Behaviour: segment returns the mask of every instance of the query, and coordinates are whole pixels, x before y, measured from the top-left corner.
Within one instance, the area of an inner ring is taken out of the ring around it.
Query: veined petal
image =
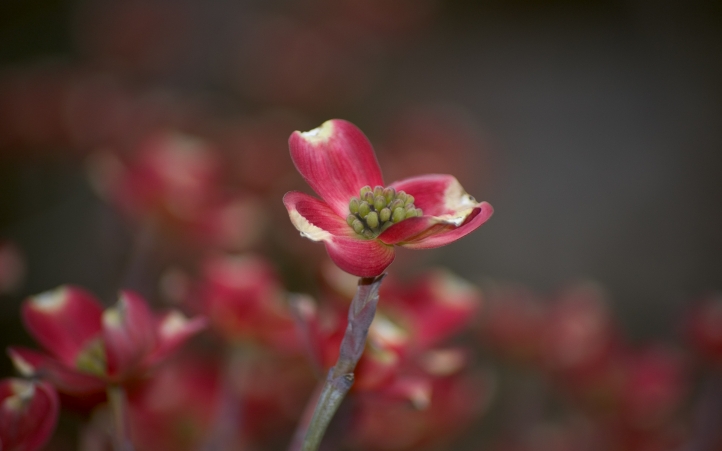
[[[306,194],[298,192],[289,192],[284,196],[283,201],[288,211],[292,223],[301,233],[303,237],[316,241],[328,241],[334,236],[343,236],[352,237],[355,233],[346,222],[345,216],[341,217],[334,212],[328,204]]]
[[[157,327],[158,345],[149,358],[147,364],[152,365],[160,361],[171,354],[181,346],[191,337],[203,329],[207,326],[207,320],[203,317],[197,317],[190,319],[186,317],[179,311],[173,310],[164,315],[160,320]]]
[[[377,238],[386,244],[391,245],[406,241],[424,232],[434,225],[438,223],[433,216],[421,216],[423,217],[418,217],[406,219],[398,223],[393,225],[379,235]]]
[[[76,371],[64,365],[60,362],[40,352],[20,347],[10,347],[7,351],[17,371],[25,377],[40,377],[48,381],[56,387],[59,391],[74,395],[82,395],[100,392],[105,389],[105,381],[98,377]]]
[[[155,320],[144,300],[136,293],[129,291],[122,291],[116,305],[105,310],[102,317],[103,333],[107,362],[107,371],[110,376],[123,375],[135,369],[152,351],[156,345]]]
[[[376,239],[365,239],[346,237],[334,236],[330,239],[325,241],[326,248],[330,257],[337,266],[348,273],[361,277],[374,277],[382,274],[387,267],[393,262],[395,254],[392,246],[387,245]]]
[[[428,174],[409,178],[390,184],[398,191],[403,191],[414,196],[414,204],[423,211],[424,215],[434,216],[442,221],[459,226],[479,203],[465,191],[456,178],[450,175],[440,174]]]
[[[420,234],[411,238],[407,242],[397,243],[404,247],[414,249],[428,249],[443,246],[452,242],[470,233],[479,227],[489,219],[493,213],[493,209],[491,205],[483,201],[478,207],[474,208],[466,219],[466,221],[457,227],[453,224],[443,223],[436,224]]]
[[[348,203],[353,196],[358,196],[360,189],[367,185],[372,187],[383,184],[382,174],[372,147],[365,135],[354,125],[346,121],[335,119],[326,122],[319,127],[307,132],[294,132],[288,140],[292,159],[297,169],[312,188],[331,208],[338,216],[345,217],[348,213]]]
[[[79,287],[69,286],[62,286],[56,289],[28,298],[22,305],[22,317],[26,327],[33,337],[47,350],[56,356],[68,366],[73,366],[77,355],[88,341],[98,336],[101,330],[101,320],[102,308],[94,296]]]

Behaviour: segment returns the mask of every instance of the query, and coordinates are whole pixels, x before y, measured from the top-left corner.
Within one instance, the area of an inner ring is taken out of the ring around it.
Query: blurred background
[[[167,298],[173,278],[167,267],[194,261],[197,243],[229,251],[255,250],[275,260],[289,290],[313,291],[312,277],[295,269],[292,256],[320,250],[296,243],[280,199],[285,191],[305,188],[290,163],[286,141],[292,130],[308,130],[335,116],[352,121],[366,133],[376,150],[387,181],[425,172],[455,173],[469,193],[494,205],[495,215],[481,230],[452,245],[430,253],[398,252],[398,272],[409,274],[432,265],[442,265],[481,287],[503,283],[521,284],[544,297],[573,282],[592,280],[604,289],[611,310],[630,340],[677,339],[680,319],[692,301],[720,289],[722,279],[722,2],[698,0],[616,1],[528,0],[494,1],[434,0],[216,0],[4,0],[0,6],[0,275],[0,344],[31,343],[17,316],[22,298],[67,283],[85,286],[109,304],[120,285],[135,288],[150,298]],[[202,172],[203,183],[221,185],[212,193],[192,194],[172,232],[158,232],[158,216],[146,214],[153,201],[133,173],[155,163],[180,176]],[[194,153],[182,161],[141,157],[168,133],[200,140],[217,154],[210,157]],[[13,374],[9,361],[1,361],[0,375]],[[218,210],[197,212],[207,199]],[[148,251],[147,240],[161,241]]]

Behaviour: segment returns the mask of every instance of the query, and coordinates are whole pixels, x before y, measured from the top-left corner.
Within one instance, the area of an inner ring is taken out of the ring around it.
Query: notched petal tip
[[[333,136],[334,130],[334,124],[337,120],[328,120],[318,127],[308,131],[302,132],[298,131],[293,133],[295,134],[297,133],[301,138],[309,142],[314,143],[322,142],[327,141]]]

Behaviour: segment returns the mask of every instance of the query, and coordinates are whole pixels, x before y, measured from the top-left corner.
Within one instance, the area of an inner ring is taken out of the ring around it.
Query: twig
[[[378,292],[385,273],[375,278],[363,278],[359,280],[358,288],[349,308],[347,328],[340,347],[339,357],[335,365],[330,370],[318,397],[314,396],[308,406],[298,427],[289,451],[314,451],[318,450],[320,443],[331,420],[354,382],[354,372],[356,365],[363,353],[369,328],[374,318],[378,301]],[[311,410],[313,414],[309,415]]]

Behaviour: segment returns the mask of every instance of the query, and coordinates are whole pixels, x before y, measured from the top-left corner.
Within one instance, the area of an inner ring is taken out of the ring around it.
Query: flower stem
[[[122,386],[116,385],[112,385],[107,388],[107,396],[112,414],[113,430],[112,429],[113,447],[114,451],[132,451],[134,450],[130,437],[127,404],[126,395]]]
[[[319,448],[321,441],[330,422],[354,382],[354,372],[356,365],[363,353],[369,328],[375,315],[379,289],[385,274],[372,278],[360,278],[358,288],[349,308],[347,328],[340,347],[339,357],[335,365],[330,369],[316,402],[308,405],[307,409],[314,408],[312,417],[306,412],[296,432],[290,451],[315,451]]]

